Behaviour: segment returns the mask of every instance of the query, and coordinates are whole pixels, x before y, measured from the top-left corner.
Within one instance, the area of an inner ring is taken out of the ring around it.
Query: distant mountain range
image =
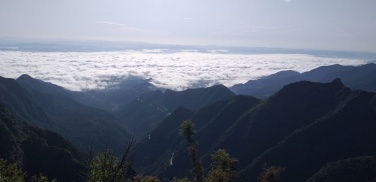
[[[157,175],[159,179],[190,176],[190,163],[185,143],[178,133],[181,123],[186,120],[190,120],[195,124],[198,154],[205,168],[209,168],[211,154],[218,149],[225,149],[231,156],[239,159],[237,181],[255,181],[265,163],[286,168],[280,177],[280,181],[355,181],[371,181],[376,179],[376,165],[374,157],[376,150],[376,70],[375,63],[356,67],[336,65],[321,67],[301,74],[294,71],[284,71],[264,78],[233,86],[229,89],[222,85],[203,88],[190,89],[183,91],[162,90],[155,87],[148,80],[134,79],[108,89],[77,92],[67,90],[62,87],[23,75],[16,79],[12,79],[0,77],[0,115],[0,144],[5,147],[0,149],[0,157],[12,160],[23,158],[31,172],[44,171],[52,176],[62,176],[44,168],[51,163],[31,169],[37,159],[48,160],[50,155],[55,155],[54,150],[45,154],[45,147],[52,146],[71,154],[72,159],[60,157],[75,163],[63,163],[65,167],[69,166],[75,170],[82,171],[82,154],[71,144],[63,139],[61,135],[84,151],[93,143],[98,152],[110,147],[118,154],[123,150],[124,143],[131,132],[135,132],[140,142],[135,155],[135,168],[139,173]],[[46,158],[38,157],[34,160],[31,156],[39,156],[38,150]],[[51,129],[57,133],[37,128]],[[76,176],[67,180],[77,180]],[[174,164],[170,165],[171,155]],[[21,122],[17,117],[29,124]]]
[[[358,66],[345,66],[339,65],[323,66],[301,74],[295,71],[284,71],[268,76],[255,80],[251,80],[244,84],[237,84],[231,87],[230,86],[230,90],[237,94],[250,95],[259,98],[263,99],[267,98],[275,93],[279,90],[285,85],[291,83],[304,80],[306,81],[321,82],[323,83],[328,82],[336,78],[340,78],[344,84],[344,85],[353,89],[358,89],[367,91],[376,92],[376,64],[371,63],[366,65]]]

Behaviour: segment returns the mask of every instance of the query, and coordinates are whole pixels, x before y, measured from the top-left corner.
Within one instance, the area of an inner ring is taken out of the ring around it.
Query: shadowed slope
[[[157,126],[161,119],[169,114],[174,111],[177,107],[181,106],[191,110],[195,110],[200,108],[206,105],[214,102],[219,100],[226,99],[230,98],[235,95],[229,89],[222,85],[219,85],[207,88],[190,89],[183,91],[178,92],[170,90],[166,90],[165,94],[160,91],[155,91],[144,94],[135,99],[129,103],[120,108],[116,115],[131,129],[137,131],[135,132],[141,136],[149,135],[148,134],[151,130]]]
[[[26,84],[27,89],[23,88],[15,79],[0,78],[0,98],[3,98],[5,103],[12,113],[35,125],[54,130],[58,132],[78,146],[84,149],[88,149],[94,139],[94,147],[99,150],[103,150],[107,147],[112,147],[118,154],[122,151],[124,142],[129,134],[121,122],[114,116],[103,110],[89,107],[75,101],[71,98],[67,96],[64,89],[58,86],[28,77],[27,75],[23,75],[18,79],[22,84]]]
[[[36,127],[30,126],[24,122],[20,121],[8,112],[4,105],[0,102],[0,158],[7,159],[10,163],[18,160],[22,161],[23,170],[27,172],[29,178],[34,175],[39,175],[40,172],[52,179],[56,178],[61,181],[69,181],[73,180],[78,181],[83,181],[83,174],[85,174],[87,170],[84,165],[85,161],[85,156],[75,147],[69,142],[56,133],[48,130],[44,130]]]

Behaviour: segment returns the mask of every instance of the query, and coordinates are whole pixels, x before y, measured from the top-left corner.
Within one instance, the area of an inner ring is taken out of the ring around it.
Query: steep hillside
[[[121,82],[115,85],[111,85],[105,88],[101,89],[97,89],[81,91],[71,91],[67,90],[62,87],[30,77],[30,76],[25,74],[16,79],[19,84],[26,89],[40,92],[53,95],[63,95],[90,107],[99,108],[103,109],[109,112],[113,112],[117,110],[119,105],[125,104],[129,102],[138,96],[144,93],[158,89],[154,85],[150,84],[150,79],[146,80],[140,78],[134,77],[130,77],[124,80],[109,80],[109,82]]]
[[[19,77],[16,80],[20,85],[28,90],[33,90],[48,94],[59,95],[63,95],[68,97],[72,97],[73,95],[67,90],[62,87],[59,86],[51,83],[42,81],[37,79],[35,79],[30,76],[26,74],[24,74]]]
[[[88,149],[93,140],[95,149],[102,151],[107,147],[111,147],[116,153],[120,153],[123,149],[126,139],[130,135],[125,126],[113,115],[101,109],[91,108],[62,95],[52,95],[34,91],[30,91],[47,114],[52,121],[54,121],[56,131],[71,141],[76,145],[84,149]]]
[[[56,131],[71,141],[76,145],[86,150],[94,140],[94,147],[98,150],[103,150],[107,147],[111,147],[119,154],[123,149],[123,145],[129,135],[124,125],[114,116],[103,110],[89,107],[75,101],[71,98],[67,96],[62,88],[52,84],[43,82],[39,80],[34,80],[24,75],[18,79],[29,89],[23,88],[16,80],[12,79],[0,78],[0,83],[1,89],[0,96],[13,114],[21,117],[32,124]],[[27,83],[23,79],[28,79]]]
[[[360,157],[353,158],[345,159],[325,164],[322,168],[309,179],[305,182],[336,182],[340,181],[343,182],[366,181],[374,181],[376,178],[376,159],[372,156],[364,156]]]
[[[161,177],[184,176],[188,175],[190,163],[183,141],[177,142],[179,124],[182,120],[189,119],[196,124],[197,133],[196,138],[200,142],[197,147],[199,156],[203,162],[204,167],[208,168],[210,155],[217,149],[225,149],[231,156],[239,159],[238,169],[240,171],[237,178],[238,181],[255,181],[264,163],[286,167],[286,172],[280,177],[285,181],[304,181],[311,177],[323,166],[328,162],[368,155],[373,155],[376,151],[376,145],[372,140],[376,135],[376,94],[362,91],[352,91],[344,86],[339,78],[329,83],[318,83],[303,81],[287,85],[270,98],[261,101],[251,97],[243,96],[237,96],[225,101],[216,102],[196,111],[192,114],[188,114],[185,118],[174,119],[175,112],[161,122],[160,126],[153,131],[151,135],[164,136],[162,140],[146,140],[140,147],[145,151],[139,160],[143,161],[142,170],[147,174],[155,174]],[[164,150],[158,148],[159,153],[151,155],[152,150],[150,142],[159,143],[167,142],[169,146],[163,146]],[[169,165],[169,159],[174,152],[174,165]],[[169,130],[162,128],[169,124]],[[155,166],[164,166],[159,169]]]
[[[6,159],[9,162],[15,162],[17,159],[22,161],[23,170],[27,172],[29,178],[34,175],[39,175],[40,172],[52,179],[56,178],[61,181],[68,181],[72,180],[79,181],[83,181],[82,174],[85,174],[87,170],[85,167],[85,155],[58,134],[49,130],[45,130],[35,127],[29,125],[10,114],[3,103],[0,103],[0,158]]]
[[[222,85],[218,85],[211,87],[207,88],[189,89],[184,91],[178,92],[170,90],[166,90],[163,94],[160,90],[156,91],[147,93],[140,96],[136,99],[125,105],[120,108],[116,114],[130,129],[135,131],[139,136],[148,135],[151,130],[156,127],[162,118],[168,115],[172,112],[178,107],[181,106],[191,110],[195,110],[214,102],[219,100],[231,98],[234,94],[229,89]]]
[[[32,94],[31,94],[24,88],[17,83],[14,79],[4,78],[0,76],[0,100],[4,102],[4,103],[11,112],[16,115],[22,119],[26,120],[34,125],[49,128],[53,127],[52,121],[50,120],[45,112],[37,102]]]
[[[367,155],[374,155],[376,151],[376,144],[373,142],[376,137],[376,97],[375,93],[370,93],[362,91],[355,91],[350,93],[342,95],[341,101],[336,108],[319,118],[313,123],[290,134],[277,145],[267,150],[261,155],[250,165],[239,174],[239,179],[250,181],[254,179],[251,177],[256,175],[261,167],[264,163],[286,167],[286,172],[280,177],[285,181],[303,181],[307,179],[328,162],[344,159]]]
[[[205,154],[210,155],[212,151],[212,147],[221,140],[220,136],[230,127],[237,118],[260,102],[259,100],[248,96],[234,96],[233,98],[225,100],[218,101],[208,105],[194,112],[180,107],[162,121],[158,127],[150,133],[150,139],[146,138],[139,146],[136,158],[139,162],[135,164],[141,172],[150,173],[155,175],[159,175],[163,178],[165,177],[170,178],[174,176],[187,176],[190,168],[190,162],[185,149],[185,143],[178,133],[182,121],[189,119],[195,123],[198,131],[197,137],[199,141],[199,151],[201,155]],[[172,153],[174,153],[173,165],[172,167],[169,163]],[[163,145],[157,149],[156,150],[156,145]]]

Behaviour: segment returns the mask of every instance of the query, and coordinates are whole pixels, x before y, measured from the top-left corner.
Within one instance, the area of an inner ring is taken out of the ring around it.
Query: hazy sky
[[[342,50],[369,51],[376,52],[376,0],[0,0],[0,37],[52,38],[127,41],[176,44],[205,45],[219,45],[290,48]]]

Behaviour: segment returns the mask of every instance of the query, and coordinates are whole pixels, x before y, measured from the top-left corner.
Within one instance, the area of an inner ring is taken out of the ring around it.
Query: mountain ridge
[[[146,93],[141,95],[129,103],[119,108],[116,114],[116,116],[122,120],[129,128],[134,129],[138,132],[140,136],[144,136],[154,128],[157,126],[161,119],[168,115],[180,106],[184,107],[191,110],[195,110],[219,100],[227,99],[235,95],[226,87],[222,85],[211,86],[213,87],[204,88],[190,89],[178,92],[177,91],[167,90],[164,93],[158,90],[156,91]]]
[[[298,154],[291,149],[282,153],[264,156],[277,149],[297,133],[309,134],[310,128],[316,126],[318,131],[311,132],[314,137],[321,130],[327,131],[324,138],[331,136],[329,132],[334,130],[333,126],[316,124],[325,119],[330,123],[330,116],[337,113],[346,113],[347,117],[341,116],[346,121],[341,128],[357,127],[356,123],[358,119],[370,124],[369,127],[358,127],[360,136],[355,138],[360,139],[372,133],[376,132],[375,121],[366,118],[376,116],[376,93],[361,91],[352,91],[343,85],[340,79],[335,79],[328,83],[319,83],[304,81],[288,84],[275,94],[267,99],[263,100],[254,99],[248,96],[234,96],[244,100],[249,99],[246,103],[251,104],[247,107],[237,104],[232,99],[216,102],[196,111],[185,118],[173,121],[169,116],[165,119],[174,124],[173,129],[169,128],[169,133],[175,130],[175,138],[179,137],[177,132],[182,120],[190,120],[197,125],[197,133],[195,137],[199,142],[197,149],[205,168],[209,165],[211,153],[218,149],[225,149],[231,156],[239,159],[238,169],[240,170],[236,181],[255,181],[264,163],[286,167],[287,171],[280,178],[290,181],[304,181],[311,177],[324,165],[329,162],[346,158],[371,155],[370,151],[376,152],[376,144],[367,143],[368,152],[356,151],[364,146],[364,142],[355,146],[351,155],[347,154],[334,157],[328,153],[328,157],[323,157],[312,167],[303,164],[309,161],[309,155],[301,157],[310,152],[302,152],[309,150],[309,144],[318,142],[311,142],[305,145],[301,144],[301,149]],[[157,175],[162,178],[179,177],[188,175],[190,163],[184,148],[184,142],[181,137],[179,142],[174,138],[175,144],[164,149],[166,151],[153,158],[147,158],[151,162],[148,167],[143,166],[140,170],[148,174]],[[282,156],[289,159],[299,155],[302,160],[295,159],[300,165],[287,164],[288,160],[280,164],[277,159]],[[146,142],[140,146],[145,152],[144,157],[151,149]],[[166,131],[157,127],[153,135],[163,135]],[[167,165],[172,152],[174,152],[174,166]],[[320,141],[323,145],[332,146],[328,142],[333,140]],[[295,179],[294,171],[302,171]],[[347,132],[339,132],[336,136],[342,136]],[[301,143],[305,141],[303,139],[295,137]],[[227,114],[232,117],[225,119]],[[163,141],[153,141],[159,144]],[[211,109],[213,114],[207,113]],[[194,115],[203,115],[198,118]],[[224,109],[226,105],[231,107]],[[368,132],[360,132],[368,129]],[[164,125],[163,120],[160,125]],[[158,168],[154,166],[164,166]],[[254,104],[249,103],[253,100]],[[353,135],[349,134],[348,138]],[[213,139],[209,138],[213,135]]]
[[[306,81],[319,82],[323,83],[330,82],[336,78],[340,78],[345,86],[355,90],[360,89],[362,90],[376,92],[376,64],[372,63],[367,64],[358,66],[343,66],[338,64],[327,66],[322,66],[309,71],[303,73],[299,73],[292,71],[283,71],[255,80],[251,80],[243,84],[237,84],[231,87],[230,86],[230,90],[237,94],[251,95],[259,98],[264,99],[272,95],[282,88],[285,85],[296,82],[301,81]],[[288,74],[286,77],[287,72],[291,72],[294,74]],[[277,75],[286,75],[281,78]]]
[[[5,103],[12,113],[20,117],[31,124],[44,128],[53,130],[58,132],[82,149],[88,149],[94,140],[94,147],[100,151],[104,150],[109,146],[114,149],[116,153],[120,154],[127,138],[130,135],[126,127],[122,125],[120,121],[113,115],[103,110],[87,106],[77,102],[64,94],[60,94],[63,88],[50,83],[46,83],[24,75],[19,80],[9,79],[0,77],[0,97]],[[44,118],[36,118],[31,116],[39,116],[38,112],[43,113]],[[36,109],[29,109],[25,111],[21,109],[20,104],[27,108],[38,108]],[[48,125],[44,124],[45,120],[48,121]],[[26,85],[25,89],[22,85]]]

